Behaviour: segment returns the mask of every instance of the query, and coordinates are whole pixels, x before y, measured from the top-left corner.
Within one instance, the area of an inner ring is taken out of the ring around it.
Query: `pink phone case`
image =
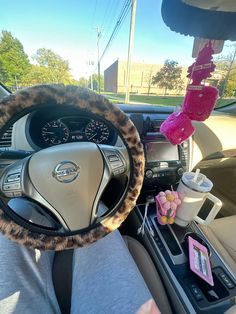
[[[212,286],[214,286],[214,285],[211,268],[210,264],[210,260],[208,255],[208,251],[206,247],[202,245],[191,237],[189,235],[188,239],[189,247],[189,253],[190,269],[201,278]]]

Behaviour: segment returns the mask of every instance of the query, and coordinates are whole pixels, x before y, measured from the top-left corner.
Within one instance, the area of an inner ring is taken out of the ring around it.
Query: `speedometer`
[[[69,130],[67,126],[63,123],[58,120],[54,120],[47,123],[42,127],[41,132],[42,137],[45,142],[50,145],[54,145],[61,144],[67,142],[67,141],[69,137]]]
[[[88,141],[91,141],[98,144],[101,143],[106,143],[108,140],[110,133],[108,126],[103,122],[102,121],[92,120],[93,121],[89,122],[85,129],[85,134],[87,138]]]

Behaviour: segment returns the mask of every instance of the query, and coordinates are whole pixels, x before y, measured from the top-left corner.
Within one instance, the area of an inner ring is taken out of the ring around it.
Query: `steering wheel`
[[[50,107],[54,106],[56,111],[59,106],[64,106],[85,111],[89,114],[98,116],[115,128],[124,144],[120,147],[96,144],[91,142],[82,142],[61,144],[37,151],[5,168],[0,179],[0,189],[3,196],[8,197],[8,203],[3,201],[0,205],[0,229],[8,238],[26,246],[43,250],[61,250],[80,247],[96,241],[119,227],[134,207],[142,186],[144,171],[144,156],[143,147],[138,132],[130,119],[117,107],[102,96],[83,88],[73,86],[55,85],[40,85],[21,90],[5,98],[0,104],[0,137],[17,120],[37,109]],[[112,179],[121,176],[126,176],[127,180],[123,194],[113,207],[108,209],[103,216],[98,215],[100,201],[104,191]],[[9,193],[14,189],[14,197],[9,199]]]

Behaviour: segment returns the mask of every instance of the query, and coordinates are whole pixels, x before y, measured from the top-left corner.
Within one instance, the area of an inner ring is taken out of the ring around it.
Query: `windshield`
[[[133,22],[134,37],[133,46],[130,50],[130,79],[127,83],[127,64],[131,15],[131,0],[101,0],[81,1],[71,0],[65,1],[43,0],[39,3],[34,1],[8,1],[0,0],[0,81],[12,91],[37,84],[60,83],[86,87],[103,94],[114,103],[124,103],[128,83],[131,103],[177,106],[182,103],[188,81],[186,77],[187,69],[194,61],[192,57],[193,37],[186,37],[171,31],[164,23],[161,16],[161,1],[152,0],[146,1],[138,1]],[[216,70],[211,78],[204,83],[217,86],[220,92],[220,98],[216,107],[224,106],[236,100],[236,47],[233,42],[225,43],[222,53],[215,55]],[[163,70],[172,73],[167,80],[159,78]]]

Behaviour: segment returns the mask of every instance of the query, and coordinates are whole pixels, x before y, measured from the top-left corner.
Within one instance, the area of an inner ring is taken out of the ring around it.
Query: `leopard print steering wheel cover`
[[[125,113],[102,96],[83,88],[74,86],[54,85],[40,85],[18,91],[14,94],[7,97],[0,103],[0,136],[4,131],[4,127],[12,118],[26,109],[36,105],[45,106],[49,104],[57,106],[65,104],[79,108],[100,116],[112,123],[115,128],[118,129],[124,140],[130,153],[133,170],[132,176],[126,194],[125,198],[117,211],[111,216],[105,219],[94,228],[89,231],[67,236],[52,236],[36,232],[26,228],[18,224],[8,215],[7,211],[0,208],[0,231],[10,239],[31,248],[36,248],[42,250],[61,250],[82,247],[98,240],[119,227],[134,207],[139,196],[143,181],[145,161],[143,147],[138,132],[130,119],[125,114]]]

